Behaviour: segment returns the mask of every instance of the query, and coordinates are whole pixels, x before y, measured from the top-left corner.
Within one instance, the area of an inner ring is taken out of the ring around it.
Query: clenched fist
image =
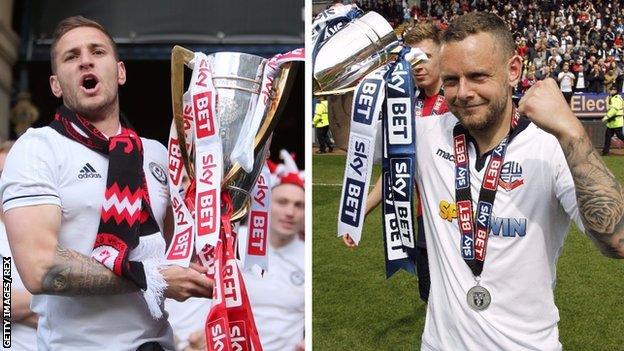
[[[570,108],[559,88],[556,82],[552,78],[548,78],[542,81],[538,81],[528,90],[520,101],[518,107],[518,112],[526,116],[539,127],[549,133],[552,134],[560,140],[563,138],[584,133],[583,127]]]

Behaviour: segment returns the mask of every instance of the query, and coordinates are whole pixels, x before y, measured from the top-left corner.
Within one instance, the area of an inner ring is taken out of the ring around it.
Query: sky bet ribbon
[[[332,7],[318,14],[312,24],[312,62],[315,62],[316,55],[321,46],[332,36],[346,26],[350,22],[359,17],[363,14],[363,11],[354,4],[341,6]]]
[[[473,213],[473,207],[470,176],[470,166],[468,150],[468,132],[459,122],[453,129],[454,145],[455,175],[455,190],[458,225],[461,239],[460,248],[462,257],[476,278],[481,275],[486,255],[487,245],[493,206],[508,144],[511,140],[513,130],[519,124],[519,115],[514,106],[512,113],[510,132],[493,150],[483,178],[476,208]]]
[[[404,57],[411,49],[404,48],[386,78],[386,107],[383,119],[383,135],[384,155],[382,165],[382,179],[383,199],[382,214],[384,226],[384,235],[386,266],[386,274],[388,278],[401,268],[415,275],[414,261],[415,255],[415,235],[412,209],[413,205],[413,197],[415,161],[415,132],[413,102],[415,94],[411,71],[411,65]]]
[[[349,235],[357,245],[360,241],[364,217],[364,208],[367,198],[371,175],[372,171],[377,122],[380,117],[385,93],[385,81],[384,76],[389,66],[383,66],[369,74],[360,82],[356,88],[353,102],[348,149],[340,205],[338,223],[338,236]]]

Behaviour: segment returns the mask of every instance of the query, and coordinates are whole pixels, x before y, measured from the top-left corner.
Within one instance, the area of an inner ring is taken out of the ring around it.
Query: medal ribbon
[[[373,163],[374,150],[377,126],[377,121],[380,117],[385,93],[385,82],[384,75],[388,69],[386,65],[368,74],[357,86],[353,101],[349,140],[338,220],[338,236],[342,236],[348,233],[356,244],[360,241],[364,217],[363,213],[368,194]]]
[[[415,128],[412,104],[414,96],[414,86],[412,79],[410,63],[405,59],[405,55],[410,49],[404,48],[386,78],[387,85],[386,92],[386,109],[383,118],[384,157],[382,164],[382,178],[384,205],[381,210],[384,222],[384,235],[387,277],[402,268],[415,275],[415,269],[413,261],[416,255],[415,248],[415,235],[412,209],[413,205],[413,199],[415,160]]]
[[[519,116],[514,107],[512,114],[510,132],[493,151],[485,171],[479,194],[476,212],[476,223],[473,217],[472,198],[470,183],[470,167],[467,140],[468,131],[459,123],[453,129],[455,166],[455,190],[458,225],[461,238],[460,249],[462,257],[471,270],[474,276],[478,277],[482,273],[485,258],[492,211],[502,167],[511,132],[518,124]]]

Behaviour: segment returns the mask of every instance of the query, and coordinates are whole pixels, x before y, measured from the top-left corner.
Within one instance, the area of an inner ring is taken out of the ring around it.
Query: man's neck
[[[119,118],[118,116],[115,118],[108,118],[104,120],[95,122],[91,122],[93,126],[106,136],[111,137],[117,135],[119,131],[120,125]]]
[[[103,109],[103,110],[93,114],[80,114],[85,118],[98,130],[106,136],[109,137],[116,135],[119,131],[120,125],[119,111],[119,107],[118,103],[114,103],[108,108]]]
[[[425,94],[427,97],[431,97],[439,93],[442,84],[441,80],[438,80],[436,83],[428,87],[423,87]]]
[[[271,235],[269,235],[269,244],[270,244],[272,248],[277,249],[284,247],[289,244],[294,240],[295,240],[296,235],[284,236],[277,234],[271,233]]]
[[[513,106],[510,98],[502,116],[498,116],[497,122],[489,128],[485,130],[469,130],[470,134],[474,138],[478,148],[479,155],[480,157],[497,146],[504,137],[508,134],[511,122],[511,117]]]

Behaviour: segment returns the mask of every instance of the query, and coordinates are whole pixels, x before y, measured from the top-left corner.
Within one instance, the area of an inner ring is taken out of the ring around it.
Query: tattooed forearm
[[[624,257],[624,192],[621,185],[609,170],[591,144],[587,136],[582,136],[562,143],[562,147],[574,181],[579,211],[587,232],[598,244],[604,254],[611,257]]]
[[[98,262],[94,259],[83,255],[74,251],[58,246],[55,253],[54,263],[44,276],[42,283],[42,293],[47,294],[72,296],[83,295],[105,295],[127,293],[127,292],[138,291],[138,287],[130,281],[122,277],[119,277],[106,267]]]

